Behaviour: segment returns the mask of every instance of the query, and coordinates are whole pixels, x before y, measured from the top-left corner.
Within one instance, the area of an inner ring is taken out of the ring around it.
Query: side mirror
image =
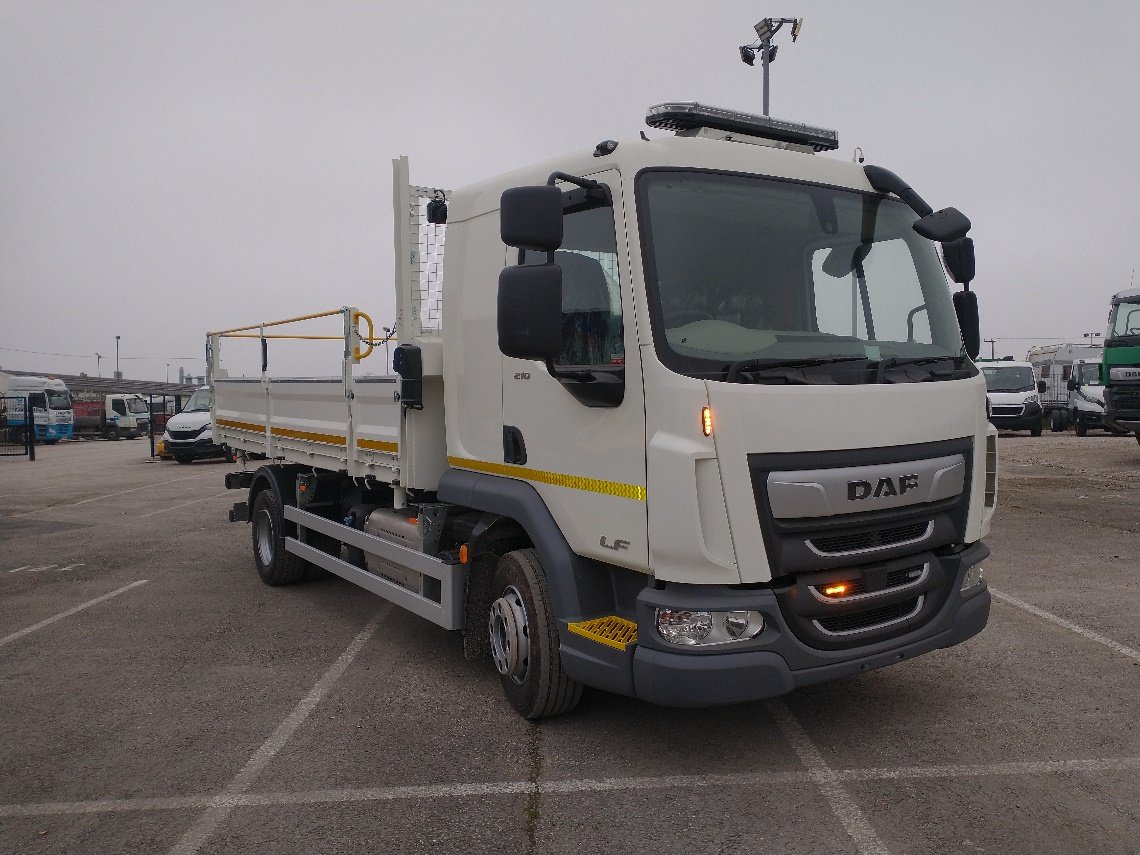
[[[1067,388],[1069,391],[1073,391],[1077,390],[1078,386],[1077,382],[1074,378],[1070,378],[1067,382]]]
[[[561,246],[563,238],[563,221],[564,201],[562,191],[554,185],[513,187],[502,193],[500,209],[500,230],[503,243],[519,249],[552,252]]]
[[[928,239],[942,243],[957,241],[965,237],[971,227],[971,222],[967,217],[955,208],[949,207],[926,215],[917,220],[913,226],[915,232]]]
[[[1046,392],[1047,388],[1046,380],[1037,380],[1037,391],[1042,394]]]
[[[953,281],[960,284],[972,282],[975,274],[975,264],[974,245],[972,239],[964,237],[959,240],[943,243],[942,247],[943,257],[948,271]]]
[[[562,297],[562,270],[555,264],[529,266],[525,265],[504,268],[499,275],[497,306],[497,324],[499,349],[505,356],[523,359],[553,361],[558,357],[561,345]]]
[[[976,360],[980,351],[980,335],[979,314],[976,293],[971,291],[960,291],[953,294],[953,302],[965,349],[967,354],[972,360]]]

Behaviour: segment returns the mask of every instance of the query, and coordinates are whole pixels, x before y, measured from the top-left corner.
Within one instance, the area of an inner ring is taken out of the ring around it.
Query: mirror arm
[[[570,183],[587,190],[596,188],[600,186],[599,182],[592,179],[587,179],[570,175],[566,173],[555,171],[548,177],[547,186],[554,186],[558,180]]]

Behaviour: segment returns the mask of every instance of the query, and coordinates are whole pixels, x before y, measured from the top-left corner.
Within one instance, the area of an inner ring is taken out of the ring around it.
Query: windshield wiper
[[[888,370],[899,367],[931,364],[951,360],[954,364],[954,370],[949,373],[954,374],[962,370],[964,363],[965,357],[961,355],[941,355],[926,357],[891,357],[872,364],[876,372],[876,383],[882,383],[884,373]],[[931,376],[935,376],[935,372],[931,371]]]
[[[741,373],[747,372],[754,373],[778,372],[786,369],[795,369],[815,367],[831,364],[854,361],[864,361],[868,358],[864,356],[838,356],[834,357],[801,359],[748,359],[730,363],[725,369],[725,381],[730,382],[738,382]]]

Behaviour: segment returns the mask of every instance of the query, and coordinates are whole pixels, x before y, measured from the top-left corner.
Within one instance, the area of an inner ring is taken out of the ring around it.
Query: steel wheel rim
[[[489,620],[489,630],[492,656],[497,672],[520,685],[525,679],[529,664],[530,651],[529,632],[525,608],[520,592],[512,585],[504,590],[503,595],[491,605]]]
[[[271,515],[268,511],[263,509],[258,514],[255,524],[256,546],[259,558],[263,566],[268,567],[272,565],[274,553],[273,536],[273,527]]]

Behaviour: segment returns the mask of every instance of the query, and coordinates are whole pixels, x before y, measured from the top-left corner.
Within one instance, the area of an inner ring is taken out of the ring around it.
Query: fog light
[[[663,639],[672,644],[687,645],[698,645],[712,632],[713,624],[711,612],[668,609],[659,609],[657,613],[657,627]]]
[[[724,619],[724,630],[731,640],[743,640],[756,637],[764,629],[764,619],[761,613],[753,611],[736,611],[726,613]]]
[[[964,578],[961,591],[965,591],[978,585],[982,582],[983,574],[983,565],[978,564],[969,568]]]

